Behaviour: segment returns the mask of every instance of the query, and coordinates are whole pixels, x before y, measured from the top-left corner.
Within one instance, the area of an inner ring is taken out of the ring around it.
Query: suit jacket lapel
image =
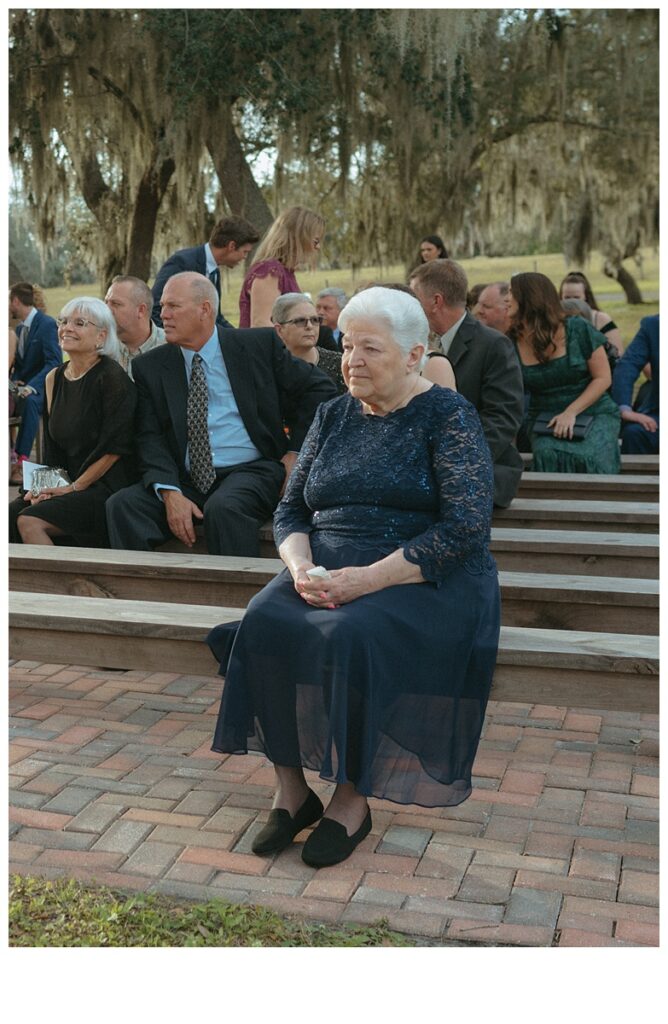
[[[243,343],[236,338],[233,331],[218,327],[218,336],[233,395],[246,430],[253,439],[255,425],[258,419],[257,397],[249,354]]]
[[[473,336],[473,330],[475,326],[475,321],[468,312],[456,333],[449,350],[448,356],[454,368],[467,352]]]
[[[184,462],[187,443],[187,398],[188,394],[185,364],[180,346],[167,344],[160,347],[163,357],[161,371],[161,380],[181,457]]]

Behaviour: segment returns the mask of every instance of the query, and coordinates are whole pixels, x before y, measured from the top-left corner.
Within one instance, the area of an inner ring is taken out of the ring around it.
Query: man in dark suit
[[[44,400],[44,383],[47,373],[62,362],[62,353],[58,343],[58,331],[56,321],[35,307],[33,285],[26,282],[14,284],[9,293],[9,315],[21,321],[17,328],[17,345],[15,361],[10,377],[17,387],[16,413],[21,416],[21,423],[16,440],[16,462],[10,477],[10,483],[22,483],[22,462],[29,457],[38,428]]]
[[[193,271],[207,276],[213,283],[218,294],[217,322],[220,326],[233,327],[220,313],[221,284],[220,279],[220,267],[233,268],[245,259],[259,238],[259,234],[253,225],[241,218],[224,218],[215,225],[208,243],[190,248],[181,249],[171,255],[158,271],[152,290],[154,303],[152,313],[152,321],[162,328],[160,301],[167,280],[175,274],[187,271]]]
[[[337,395],[332,381],[316,367],[294,358],[270,329],[226,329],[216,325],[216,293],[213,284],[200,274],[188,272],[171,277],[163,292],[161,306],[167,343],[137,358],[132,366],[138,392],[137,447],[143,482],[115,493],[106,504],[108,527],[112,548],[148,551],[174,536],[190,547],[195,543],[195,522],[202,519],[209,554],[255,556],[259,554],[258,528],[273,512],[318,404]],[[289,430],[289,445],[284,426]]]
[[[637,334],[615,366],[612,384],[612,396],[620,408],[622,423],[621,435],[622,441],[621,450],[623,454],[658,454],[659,447],[659,314],[642,318]],[[651,376],[648,385],[636,406],[632,405],[633,385],[648,363]]]
[[[413,274],[410,283],[413,290],[422,304],[431,328],[441,339],[441,348],[453,365],[458,391],[474,405],[479,413],[494,465],[494,505],[507,508],[516,494],[524,464],[514,442],[522,421],[524,409],[523,381],[519,361],[513,345],[506,336],[476,320],[466,311],[467,279],[462,267],[453,260],[437,259],[421,265]]]

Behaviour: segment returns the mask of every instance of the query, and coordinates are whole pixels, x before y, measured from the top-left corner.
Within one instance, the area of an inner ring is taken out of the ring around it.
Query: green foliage
[[[204,903],[186,903],[153,894],[128,895],[107,888],[84,885],[72,879],[51,881],[35,877],[12,876],[10,880],[9,911],[9,946],[38,947],[332,947],[411,946],[413,942],[389,930],[384,920],[364,928],[334,928],[283,917],[261,907],[232,904],[217,900]]]

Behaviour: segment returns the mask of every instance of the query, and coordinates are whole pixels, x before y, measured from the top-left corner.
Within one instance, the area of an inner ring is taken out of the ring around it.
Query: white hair
[[[383,323],[387,327],[392,338],[404,354],[408,355],[415,345],[422,345],[425,353],[420,364],[420,369],[425,365],[429,339],[429,324],[421,304],[417,297],[396,289],[374,286],[363,290],[349,300],[339,317],[339,328],[345,334],[346,328],[352,321],[362,318]]]
[[[73,298],[65,304],[60,313],[60,317],[69,317],[79,313],[83,319],[88,319],[99,328],[106,331],[106,335],[104,343],[100,349],[101,354],[106,355],[120,363],[120,345],[116,329],[116,324],[113,315],[103,300],[95,297],[83,296]]]
[[[339,310],[344,308],[348,301],[346,293],[343,289],[336,287],[328,287],[318,292],[317,297],[318,299],[329,296],[333,297],[336,299]]]

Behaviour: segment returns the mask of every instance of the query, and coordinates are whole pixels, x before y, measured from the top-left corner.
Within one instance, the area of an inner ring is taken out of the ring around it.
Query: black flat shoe
[[[360,827],[352,836],[348,836],[346,829],[341,823],[329,818],[323,818],[305,842],[302,852],[302,858],[304,862],[313,867],[320,867],[331,866],[347,859],[357,846],[370,832],[372,825],[370,809]]]
[[[322,816],[324,809],[322,802],[313,791],[309,789],[309,795],[293,817],[284,809],[274,809],[270,811],[267,823],[254,839],[251,846],[253,853],[261,855],[271,853],[279,852],[288,846],[297,834],[305,828],[314,823]]]

